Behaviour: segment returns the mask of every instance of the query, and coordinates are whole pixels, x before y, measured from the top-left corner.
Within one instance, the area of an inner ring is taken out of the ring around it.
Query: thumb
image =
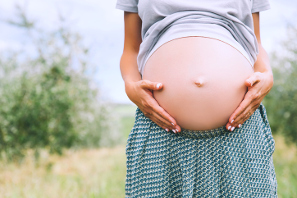
[[[162,83],[156,82],[152,82],[148,80],[143,80],[141,84],[141,87],[144,88],[152,90],[158,90],[162,89],[163,86]]]
[[[257,82],[260,80],[258,75],[255,73],[252,75],[247,79],[246,78],[245,84],[247,87],[251,87]]]

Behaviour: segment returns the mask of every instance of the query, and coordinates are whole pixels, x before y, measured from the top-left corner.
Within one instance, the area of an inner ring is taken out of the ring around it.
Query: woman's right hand
[[[144,115],[150,119],[159,126],[167,131],[174,130],[173,132],[180,132],[181,128],[177,124],[175,120],[160,106],[153,96],[152,90],[158,90],[162,89],[163,85],[157,86],[158,83],[146,80],[142,80],[140,74],[138,70],[137,58],[139,51],[140,45],[142,42],[141,30],[142,26],[142,21],[138,14],[139,13],[125,12],[124,11],[125,31],[124,48],[120,63],[121,72],[123,79],[125,83],[125,87],[126,93],[130,100],[137,105],[140,110],[144,113]]]
[[[152,82],[148,80],[139,80],[141,81],[131,82],[126,82],[125,85],[125,90],[127,95],[131,101],[137,105],[139,109],[143,112],[143,114],[154,122],[159,126],[168,132],[170,131],[171,129],[174,133],[182,131],[181,130],[180,126],[178,126],[174,118],[171,117],[158,103],[153,96],[152,90],[161,90],[163,87],[162,83]]]

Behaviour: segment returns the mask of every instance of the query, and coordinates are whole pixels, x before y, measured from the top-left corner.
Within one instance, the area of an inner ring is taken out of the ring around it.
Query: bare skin
[[[162,82],[164,89],[157,91],[153,91],[154,98],[158,101],[159,105],[165,109],[177,122],[180,127],[184,129],[195,130],[208,130],[218,128],[226,125],[230,116],[238,106],[242,100],[247,90],[244,81],[254,72],[251,64],[236,48],[220,40],[206,37],[196,36],[191,36],[174,39],[164,44],[156,50],[148,60],[145,65],[142,78],[155,82]]]
[[[166,112],[158,103],[153,96],[152,90],[161,90],[164,86],[159,82],[152,82],[148,80],[142,80],[141,76],[138,70],[137,61],[137,56],[139,51],[139,47],[142,41],[141,36],[141,20],[137,13],[124,12],[125,30],[125,37],[124,48],[120,63],[121,74],[125,83],[125,91],[130,100],[137,105],[139,109],[143,112],[145,116],[149,118],[159,126],[167,131],[172,130],[175,132],[180,132],[181,128],[173,117]],[[264,97],[269,93],[273,85],[273,76],[268,56],[261,44],[260,35],[259,13],[253,13],[254,26],[254,30],[259,46],[259,54],[254,65],[254,73],[249,76],[245,81],[245,85],[247,86],[248,90],[243,100],[238,107],[230,117],[226,127],[228,130],[233,131],[235,127],[238,127],[248,119],[259,106]]]
[[[257,57],[257,60],[254,65],[254,72],[245,82],[246,86],[248,87],[248,91],[243,100],[239,106],[229,118],[229,123],[227,123],[226,128],[230,130],[234,127],[240,127],[254,112],[257,109],[264,98],[270,91],[273,86],[273,73],[270,64],[269,58],[267,53],[263,47],[261,43],[260,32],[260,16],[259,12],[257,12],[252,14],[253,18],[254,26],[254,32],[256,36],[259,48],[259,53]]]

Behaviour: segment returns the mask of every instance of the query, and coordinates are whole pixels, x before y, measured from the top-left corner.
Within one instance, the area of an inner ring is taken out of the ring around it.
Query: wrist
[[[254,72],[259,72],[268,76],[268,77],[273,79],[273,74],[272,69],[271,69],[269,64],[263,64],[265,63],[260,64],[258,63],[256,64],[255,64],[254,68]]]
[[[266,71],[262,72],[266,74],[271,78],[273,78],[273,74],[272,71],[268,70]]]
[[[142,80],[141,75],[138,73],[134,75],[127,75],[123,76],[123,78],[125,85],[128,85],[139,81]]]
[[[274,82],[273,74],[272,71],[266,70],[268,71],[261,72],[267,76],[268,82],[269,82],[271,87],[273,86]]]
[[[133,88],[135,83],[137,82],[132,80],[127,81],[126,79],[125,84],[125,91],[128,97],[130,98],[131,91],[135,88]]]
[[[133,86],[134,83],[139,82],[136,80],[126,80],[124,81],[125,87],[126,89],[132,86]]]

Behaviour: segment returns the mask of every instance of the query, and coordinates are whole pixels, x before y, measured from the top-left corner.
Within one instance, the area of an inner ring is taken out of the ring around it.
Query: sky
[[[123,11],[115,9],[116,0],[0,0],[0,51],[11,50],[16,50],[24,48],[24,37],[22,32],[8,25],[3,21],[14,18],[16,13],[14,5],[17,4],[24,5],[31,19],[37,21],[38,26],[45,30],[49,31],[54,30],[58,21],[58,12],[64,16],[73,29],[81,34],[86,45],[91,47],[91,57],[89,61],[98,68],[98,72],[95,74],[97,83],[102,94],[102,99],[117,103],[124,103],[133,104],[126,95],[124,88],[124,83],[121,76],[119,65],[121,55],[123,50],[124,36],[124,26]],[[281,40],[286,39],[286,24],[290,23],[297,26],[297,0],[270,0],[271,9],[260,13],[260,27],[262,44],[268,53],[276,49]]]

